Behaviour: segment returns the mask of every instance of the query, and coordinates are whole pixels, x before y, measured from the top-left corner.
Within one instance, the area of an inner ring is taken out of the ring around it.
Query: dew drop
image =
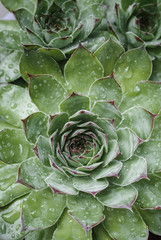
[[[3,224],[1,226],[1,233],[4,234],[6,233],[6,226],[7,225]]]
[[[13,64],[9,64],[8,66],[10,69],[14,67],[14,65]]]
[[[119,223],[124,223],[125,220],[123,216],[119,216],[117,220],[118,220]]]
[[[10,81],[10,77],[7,75],[6,74],[5,79],[6,81]]]
[[[11,109],[15,109],[17,106],[17,104],[15,103],[11,103]]]

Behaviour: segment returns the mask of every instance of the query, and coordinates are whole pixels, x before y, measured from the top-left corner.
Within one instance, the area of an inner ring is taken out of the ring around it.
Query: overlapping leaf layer
[[[110,39],[93,54],[81,45],[77,49],[65,65],[63,74],[54,59],[37,50],[29,50],[23,54],[20,65],[21,73],[25,80],[29,82],[29,88],[10,84],[0,86],[0,160],[0,239],[5,240],[11,239],[60,240],[101,240],[105,239],[132,240],[148,240],[148,229],[156,234],[161,235],[160,221],[161,217],[160,178],[161,165],[160,152],[161,141],[160,137],[161,127],[160,123],[161,93],[160,83],[147,81],[151,73],[151,61],[143,46],[126,52],[121,45]]]

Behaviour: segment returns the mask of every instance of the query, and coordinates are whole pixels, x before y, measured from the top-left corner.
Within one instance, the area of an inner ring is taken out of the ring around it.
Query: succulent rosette
[[[61,1],[57,0],[39,0],[36,7],[35,11],[32,11],[26,7],[24,1],[20,4],[19,3],[19,8],[13,11],[20,26],[24,32],[26,32],[30,40],[30,44],[27,44],[26,48],[34,47],[39,49],[39,51],[51,56],[59,61],[66,59],[66,54],[70,54],[72,52],[77,48],[80,41],[92,51],[95,51],[100,45],[106,41],[110,34],[108,34],[106,24],[102,24],[102,20],[105,15],[105,13],[107,6],[102,0],[98,0],[84,1],[85,0],[78,1],[70,0],[72,1],[65,0]],[[5,6],[10,6],[9,10],[13,9],[11,2],[7,3],[3,2]],[[19,1],[14,1],[18,4]]]
[[[64,77],[59,69],[54,67],[56,73],[43,74],[38,67],[31,64],[34,55],[41,54],[37,51],[31,51],[27,57],[24,52],[23,61],[23,69],[24,77],[29,79],[29,87],[8,84],[0,86],[0,111],[1,115],[0,122],[0,173],[0,239],[5,240],[11,239],[58,240],[93,240],[113,239],[124,240],[147,240],[149,231],[161,236],[161,200],[160,195],[161,185],[160,181],[161,161],[160,157],[161,131],[160,125],[161,91],[160,83],[147,81],[151,73],[151,61],[144,47],[142,47],[125,52],[122,46],[111,39],[105,43],[93,54],[81,45],[75,51],[64,67]],[[43,65],[45,73],[48,65]],[[50,65],[54,60],[49,57]]]
[[[160,29],[161,21],[161,6],[159,0],[148,1],[148,0],[143,1],[137,0],[132,0],[128,1],[124,0],[119,0],[113,8],[113,14],[115,8],[115,18],[112,19],[109,15],[109,27],[115,36],[117,36],[120,41],[126,49],[130,49],[136,47],[138,47],[144,44],[153,61],[154,68],[153,71],[153,75],[151,76],[151,80],[160,81],[161,73],[160,74],[161,58],[161,33]]]

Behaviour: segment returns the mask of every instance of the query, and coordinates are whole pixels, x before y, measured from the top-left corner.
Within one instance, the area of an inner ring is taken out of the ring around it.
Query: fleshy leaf
[[[19,64],[20,58],[22,53],[19,51],[14,51],[6,57],[1,61],[0,62],[0,82],[2,83],[6,83],[11,82],[19,78],[20,77]]]
[[[61,217],[58,223],[57,229],[55,231],[53,237],[54,240],[79,240],[92,240],[92,238],[91,231],[90,231],[86,234],[83,229],[82,226],[65,211]]]
[[[103,70],[102,66],[95,56],[90,53],[90,52],[80,45],[79,47],[74,53],[65,66],[65,77],[69,85],[68,88],[69,90],[72,89],[72,91],[86,95],[87,95],[90,87],[93,82],[97,79],[103,77]]]
[[[151,113],[140,107],[134,107],[130,109],[123,113],[123,120],[120,125],[119,127],[128,127],[136,133],[138,137],[144,140],[147,140],[149,137],[152,131],[153,124],[153,120],[155,115],[152,115]]]
[[[0,132],[0,140],[1,144],[0,151],[0,160],[1,158],[4,162],[9,164],[13,163],[17,163],[21,162],[27,158],[31,147],[29,143],[26,140],[24,135],[23,130],[13,129],[5,129],[1,131]]]
[[[27,140],[33,143],[35,143],[37,139],[40,135],[47,136],[47,125],[49,118],[45,114],[41,112],[37,112],[32,114],[25,119],[22,120],[24,125],[24,129]]]
[[[29,187],[36,189],[42,189],[47,187],[47,186],[44,180],[48,175],[52,173],[52,169],[45,166],[41,163],[37,157],[32,157],[34,158],[27,159],[27,160],[22,162],[19,169],[18,179],[17,182],[20,183],[21,183]]]
[[[53,134],[55,131],[63,129],[62,129],[65,124],[68,120],[68,114],[64,113],[59,113],[61,114],[56,114],[50,117],[49,132],[48,130],[49,134],[49,135]]]
[[[145,82],[141,82],[137,84],[133,92],[126,93],[126,95],[124,95],[123,100],[119,108],[119,109],[121,112],[126,110],[134,106],[141,106],[147,110],[155,114],[157,114],[159,111],[161,107],[161,100],[160,102],[161,96],[161,82],[152,82],[149,81]]]
[[[119,147],[121,154],[119,157],[119,159],[124,160],[124,161],[128,159],[133,156],[134,153],[136,149],[140,143],[141,141],[133,131],[128,128],[121,128],[117,131],[118,137],[118,141]]]
[[[21,230],[31,230],[45,228],[49,227],[56,223],[63,211],[66,203],[65,196],[61,195],[54,195],[50,189],[48,188],[47,188],[42,190],[33,192],[29,195],[27,199],[23,201],[22,216],[22,223],[23,229]]]
[[[102,46],[98,48],[94,54],[102,64],[104,68],[104,75],[107,76],[111,74],[114,68],[114,65],[119,56],[124,52],[124,51],[123,47],[110,38],[107,42],[105,42]]]
[[[69,208],[69,212],[78,223],[82,226],[86,233],[92,228],[97,225],[104,220],[104,217],[103,212],[104,208],[102,204],[101,204],[92,196],[88,194],[79,192],[79,195],[75,196],[68,196],[67,199],[67,207]]]
[[[20,8],[22,9],[19,9],[16,11],[14,13],[18,22],[20,26],[23,30],[27,30],[25,29],[28,28],[32,30],[33,26],[33,23],[34,17],[32,13],[26,9]]]
[[[108,141],[108,153],[103,156],[103,166],[105,167],[114,159],[120,154],[119,146],[118,145],[118,141],[116,140],[110,140],[112,141]]]
[[[142,209],[143,208],[161,209],[161,198],[160,194],[161,184],[161,177],[156,175],[149,174],[148,176],[150,181],[149,181],[145,179],[142,180],[137,183],[134,183],[134,185],[138,191],[139,194],[138,197],[137,201]]]
[[[49,139],[43,136],[40,136],[37,140],[36,144],[34,148],[34,150],[36,154],[43,164],[47,166],[50,166],[49,159],[49,155],[53,154],[52,153],[51,147],[49,143]]]
[[[122,91],[119,85],[113,77],[109,76],[95,81],[91,86],[90,90],[89,95],[92,100],[92,102],[96,101],[101,100],[115,101],[117,106],[118,104],[119,106],[122,96]]]
[[[98,114],[99,117],[103,118],[114,119],[117,126],[121,120],[121,114],[117,108],[116,107],[114,103],[114,102],[105,101],[105,100],[103,101],[99,101],[95,102],[95,103],[92,110],[93,113]]]
[[[53,226],[52,226],[48,228],[46,228],[41,230],[31,231],[25,236],[25,240],[34,240],[32,239],[39,240],[52,240],[53,233],[56,227],[55,225]]]
[[[58,193],[57,192],[62,194],[77,195],[78,193],[78,192],[73,186],[73,184],[71,178],[69,178],[65,175],[61,173],[57,172],[59,171],[54,171],[54,173],[50,174],[45,180],[45,181],[52,190],[54,193]]]
[[[86,192],[92,194],[94,196],[99,192],[108,187],[109,184],[107,180],[106,179],[94,180],[89,177],[76,177],[74,178],[73,179],[73,184],[75,188],[79,191]]]
[[[25,118],[30,114],[34,112],[38,111],[37,107],[32,103],[28,93],[28,90],[19,86],[13,85],[6,85],[1,87],[0,88],[0,108],[1,116],[3,116],[6,121],[7,122],[14,125],[19,127],[22,126],[22,122],[19,120]]]
[[[102,224],[99,224],[99,225],[95,227],[93,231],[94,239],[97,240],[101,240],[99,239],[104,240],[112,240],[105,229],[104,228]]]
[[[143,221],[140,215],[135,208],[134,210],[133,208],[133,212],[132,212],[127,209],[118,209],[106,208],[105,215],[106,217],[103,223],[103,225],[112,238],[122,240],[129,240],[129,236],[130,236],[130,240],[147,240],[148,236],[148,231],[147,227]]]
[[[106,177],[110,177],[115,176],[113,177],[118,177],[118,173],[119,173],[122,167],[122,163],[120,161],[114,160],[112,162],[107,165],[108,166],[102,167],[102,166],[97,169],[97,170],[92,173],[92,178],[97,179],[105,178]]]
[[[18,169],[19,165],[17,164],[13,164],[11,165],[7,165],[0,168],[0,207],[2,207],[6,205],[15,199],[22,196],[31,191],[30,189],[20,184],[15,183],[17,178]]]
[[[121,85],[124,92],[133,90],[135,86],[136,83],[143,80],[147,80],[150,76],[152,69],[152,64],[150,58],[147,54],[146,49],[145,51],[144,47],[138,47],[140,48],[130,50],[122,55],[117,61],[115,65],[114,74],[114,75],[116,79],[120,84]]]
[[[26,232],[21,232],[21,215],[22,203],[23,199],[21,197],[21,199],[14,201],[13,204],[7,206],[9,207],[5,208],[4,208],[0,210],[0,239],[6,240],[9,239],[22,239],[26,234]],[[4,237],[5,235],[5,239]]]
[[[51,76],[47,75],[34,75],[30,76],[30,83],[29,87],[30,95],[32,100],[37,106],[41,111],[43,111],[48,114],[51,114],[59,111],[59,106],[58,106],[65,96],[65,90],[63,86],[56,80]]]
[[[161,140],[161,123],[160,125],[161,117],[161,110],[154,120],[154,126],[153,131],[151,137],[151,139],[156,140]]]
[[[119,178],[113,180],[113,183],[120,186],[126,186],[134,182],[138,181],[143,178],[147,178],[147,164],[146,159],[140,156],[139,157],[134,155],[132,158],[124,162],[123,161],[123,166],[119,174]]]
[[[59,49],[55,48],[39,48],[38,51],[42,53],[52,57],[53,58],[57,61],[61,61],[67,58],[65,57],[64,53]]]
[[[150,139],[149,141],[141,144],[136,151],[136,154],[145,158],[147,162],[147,169],[148,173],[156,173],[161,171],[161,163],[160,159],[161,153],[161,140],[152,140]],[[159,130],[158,133],[159,135]]]
[[[133,187],[131,186],[121,187],[111,186],[113,187],[109,187],[100,193],[99,192],[96,196],[99,201],[104,205],[108,207],[115,208],[125,208],[131,210],[132,210],[132,206],[136,200],[138,194],[137,190]]]
[[[14,2],[11,0],[5,1],[7,0],[1,0],[2,4],[10,11],[16,11],[18,9],[22,8],[26,8],[30,10],[32,12],[34,12],[36,4],[36,0],[28,0],[27,2],[23,0],[16,1]]]
[[[20,64],[20,69],[22,77],[28,82],[29,80],[29,78],[27,74],[28,73],[32,75],[45,74],[52,75],[58,82],[63,83],[64,81],[61,71],[58,65],[54,59],[49,56],[46,55],[39,52],[33,51],[25,51],[23,55],[22,56]]]
[[[115,127],[113,123],[114,122],[107,119],[99,118],[95,121],[103,130],[103,133],[107,135],[108,137],[109,142],[111,140],[117,139],[117,136]]]
[[[160,238],[161,232],[161,211],[160,209],[156,210],[145,210],[139,209],[139,211],[144,221],[147,225],[149,228],[150,232],[155,233],[153,234],[159,235],[158,237],[156,236],[158,238]]]
[[[78,111],[82,109],[89,110],[89,98],[85,96],[79,95],[75,93],[73,93],[65,99],[60,105],[60,108],[61,112],[66,112],[70,115],[71,115]]]

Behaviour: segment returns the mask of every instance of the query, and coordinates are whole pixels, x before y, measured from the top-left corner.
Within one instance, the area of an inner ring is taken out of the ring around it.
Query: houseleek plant
[[[8,1],[1,0],[4,6],[14,13],[16,20],[8,21],[0,20],[0,82],[5,83],[12,82],[21,76],[19,69],[19,63],[22,53],[27,49],[36,49],[42,53],[50,56],[59,62],[66,61],[78,46],[80,41],[81,41],[84,46],[88,47],[89,50],[93,52],[109,38],[111,34],[108,31],[107,21],[105,17],[108,6],[107,3],[102,0],[79,1],[67,0],[60,1],[58,0],[37,0],[39,1],[31,0],[26,2],[26,0],[16,1],[18,0]]]
[[[161,173],[161,126],[160,122],[161,116],[161,87],[160,82],[147,81],[151,75],[152,65],[144,46],[124,52],[123,46],[110,39],[92,53],[80,44],[65,65],[62,73],[58,65],[52,57],[47,56],[38,50],[28,49],[22,56],[20,65],[21,75],[30,85],[2,84],[0,88],[0,160],[0,239],[31,240],[79,240],[148,240],[149,231],[161,236]]]

